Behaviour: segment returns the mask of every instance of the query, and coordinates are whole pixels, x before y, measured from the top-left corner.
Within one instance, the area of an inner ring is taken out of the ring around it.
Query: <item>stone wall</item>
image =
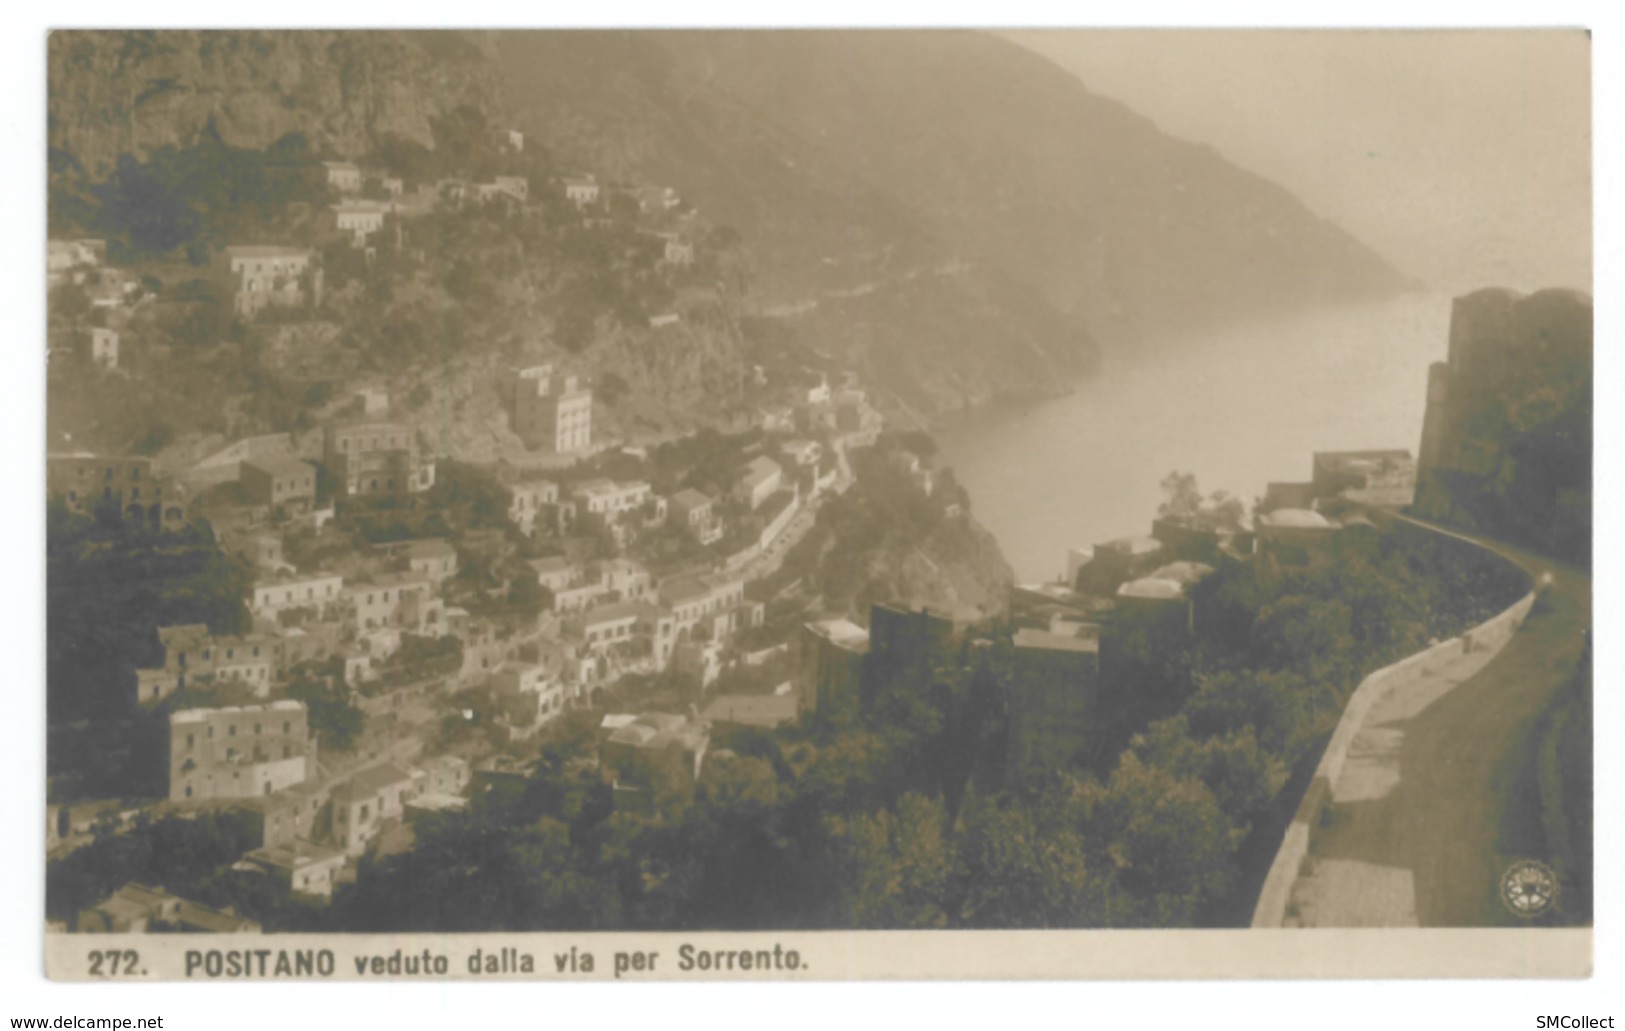
[[[1592,299],[1576,291],[1548,290],[1526,296],[1493,288],[1455,299],[1452,311],[1448,361],[1431,366],[1418,468],[1416,514],[1463,529],[1484,530],[1582,564],[1590,557],[1591,521]]]
[[[1497,650],[1506,644],[1528,615],[1539,589],[1531,580],[1529,590],[1509,607],[1459,636],[1441,642],[1368,675],[1352,693],[1282,841],[1261,890],[1252,921],[1252,927],[1283,927],[1289,901],[1314,835],[1346,763],[1349,749],[1375,706],[1395,693],[1418,687],[1430,675],[1468,652]],[[1470,545],[1499,562],[1509,561],[1459,535],[1407,521],[1402,524],[1431,534],[1444,546]]]

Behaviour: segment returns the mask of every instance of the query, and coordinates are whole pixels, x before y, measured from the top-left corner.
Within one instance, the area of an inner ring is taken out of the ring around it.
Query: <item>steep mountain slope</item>
[[[500,78],[480,37],[440,32],[247,31],[58,31],[48,40],[48,140],[52,150],[72,155],[88,176],[103,178],[121,153],[142,157],[161,146],[189,147],[212,124],[223,143],[240,148],[265,149],[289,133],[302,133],[314,149],[333,156],[358,157],[393,137],[433,148],[432,122],[465,105],[483,110],[494,123],[502,115]]]
[[[670,182],[713,216],[740,229],[759,249],[764,295],[783,302],[873,279],[875,274],[953,257],[988,266],[1037,288],[1055,306],[1109,340],[1134,340],[1211,321],[1261,317],[1284,309],[1382,293],[1403,287],[1403,278],[1345,232],[1316,217],[1279,186],[1230,165],[1212,149],[1172,139],[1122,105],[1095,95],[1049,61],[989,35],[959,32],[625,32],[621,33],[509,33],[495,39],[515,117],[552,140],[560,155],[618,177]]]
[[[745,308],[776,319],[826,366],[858,369],[892,414],[916,413],[924,420],[998,397],[1059,391],[1097,369],[1100,346],[1144,346],[1166,331],[1270,315],[1293,307],[1366,296],[1401,287],[1401,278],[1348,234],[1316,217],[1278,186],[1232,167],[1210,149],[1172,139],[1121,105],[1094,95],[1049,61],[989,35],[959,32],[59,32],[49,40],[52,207],[111,175],[120,158],[209,143],[258,151],[298,138],[309,155],[385,162],[415,146],[436,151],[435,174],[484,174],[456,166],[470,124],[524,128],[533,191],[546,191],[553,170],[593,171],[604,183],[672,185],[699,210],[698,235],[720,225],[735,230],[751,280]]]
[[[506,33],[488,38],[501,59],[514,120],[548,142],[558,165],[593,172],[606,181],[672,184],[710,221],[737,229],[752,252],[757,310],[783,317],[806,343],[883,387],[886,401],[899,400],[926,418],[995,396],[1057,391],[1095,370],[1097,341],[1082,321],[1054,309],[1037,290],[996,261],[963,261],[935,215],[901,202],[886,179],[871,177],[820,146],[787,108],[744,100],[736,91],[754,92],[754,85],[720,81],[705,48],[716,42],[775,45],[780,34]]]

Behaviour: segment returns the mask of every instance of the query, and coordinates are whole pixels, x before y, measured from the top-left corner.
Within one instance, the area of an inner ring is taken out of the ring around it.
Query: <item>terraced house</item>
[[[307,249],[281,246],[252,245],[227,247],[215,258],[215,275],[233,299],[233,310],[241,318],[250,319],[268,307],[296,308],[320,306],[322,301],[323,275],[315,252]]]
[[[91,514],[101,505],[113,505],[126,522],[170,530],[184,525],[187,519],[180,487],[168,478],[154,477],[152,458],[137,456],[101,456],[86,452],[48,454],[47,467],[48,495],[76,513]]]
[[[245,686],[260,698],[267,697],[281,669],[282,642],[267,634],[252,634],[244,636],[212,636],[204,624],[189,624],[158,628],[158,635],[165,654],[162,668],[137,670],[138,700],[144,704],[151,704],[179,690],[232,682]]]
[[[307,709],[302,702],[287,700],[265,705],[185,710],[170,714],[170,753],[169,796],[172,802],[265,796],[305,783],[315,759],[314,743],[309,734]]]
[[[435,462],[421,459],[414,429],[406,425],[392,422],[361,421],[339,426],[331,426],[326,430],[323,461],[341,497],[373,495],[401,495],[421,492],[433,486],[435,478]]]
[[[292,458],[269,457],[244,461],[241,466],[240,481],[247,495],[254,503],[268,506],[281,519],[308,513],[314,504],[316,487],[316,470],[310,463]]]

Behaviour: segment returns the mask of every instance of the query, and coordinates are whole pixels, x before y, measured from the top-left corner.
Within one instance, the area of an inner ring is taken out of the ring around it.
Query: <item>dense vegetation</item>
[[[84,518],[55,503],[47,509],[47,718],[54,731],[46,753],[54,796],[122,797],[163,792],[165,744],[164,712],[136,710],[134,669],[162,663],[162,650],[155,631],[160,626],[203,622],[215,633],[242,633],[250,626],[245,602],[251,578],[246,567],[218,550],[208,530],[194,527],[166,535],[126,523],[110,508]],[[177,696],[165,701],[179,705],[188,699]]]
[[[849,452],[857,487],[823,503],[812,528],[787,554],[780,568],[766,580],[764,593],[769,594],[796,585],[821,599],[825,608],[835,612],[865,613],[872,603],[910,599],[912,592],[899,564],[925,547],[985,581],[1001,605],[1010,574],[992,541],[969,521],[948,516],[956,505],[961,514],[970,512],[970,500],[948,469],[936,472],[932,491],[928,496],[893,461],[905,451],[932,453],[935,444],[922,444],[920,435],[885,435],[877,447]]]
[[[477,434],[497,416],[492,367],[537,361],[538,345],[582,357],[580,371],[603,376],[602,404],[669,390],[669,357],[649,361],[648,317],[659,312],[684,311],[685,332],[726,338],[733,331],[718,296],[744,288],[748,278],[735,232],[665,215],[657,228],[680,229],[698,245],[692,265],[665,263],[664,245],[629,194],[606,189],[604,203],[586,213],[564,199],[544,147],[502,153],[480,110],[459,108],[434,121],[437,148],[388,137],[361,163],[404,179],[410,211],[388,217],[370,257],[337,229],[326,207],[338,198],[305,137],[293,132],[261,151],[228,146],[211,130],[186,147],[161,147],[140,158],[124,154],[102,180],[92,180],[66,151],[52,154],[52,236],[106,238],[109,263],[138,276],[144,299],[121,324],[119,371],[103,372],[82,355],[87,326],[106,323],[79,284],[63,284],[51,297],[51,341],[56,353],[50,383],[50,430],[103,449],[151,453],[199,435],[235,436],[308,430],[333,415],[331,401],[358,377],[388,378],[398,389],[396,409]],[[325,298],[319,309],[269,309],[244,325],[207,266],[225,246],[275,243],[318,251]],[[489,181],[493,175],[519,176],[529,183],[529,204],[462,198],[443,182]],[[736,361],[706,372],[705,390],[737,392]],[[365,179],[363,196],[381,192],[379,179]],[[194,399],[188,406],[171,404],[178,392]]]
[[[591,738],[579,733],[550,745],[522,795],[419,827],[416,849],[363,867],[359,883],[336,899],[331,925],[356,930],[651,928],[1186,926],[1204,923],[1237,883],[1237,849],[1278,792],[1285,766],[1316,744],[1363,673],[1497,610],[1522,588],[1516,575],[1464,553],[1373,534],[1305,567],[1262,562],[1230,565],[1205,581],[1197,599],[1202,627],[1184,648],[1120,657],[1111,704],[1127,712],[1110,730],[1109,761],[1081,763],[1040,783],[1003,784],[1003,715],[1009,668],[1008,628],[995,628],[993,647],[970,648],[923,663],[938,675],[870,666],[872,701],[863,711],[772,736],[754,732],[716,743],[693,796],[674,791],[648,815],[614,809],[590,762]]]
[[[368,862],[327,911],[311,910],[238,875],[192,878],[193,889],[235,904],[273,929],[316,926],[363,931],[588,928],[1187,926],[1213,922],[1239,883],[1242,845],[1269,812],[1291,764],[1314,751],[1363,673],[1496,612],[1523,587],[1517,575],[1467,549],[1439,546],[1430,539],[1355,529],[1306,562],[1228,562],[1193,590],[1197,630],[1174,645],[1126,617],[1116,623],[1106,654],[1100,711],[1111,714],[1066,768],[1036,780],[1017,780],[1005,768],[1012,626],[985,627],[992,645],[965,645],[902,667],[869,660],[861,709],[824,712],[799,729],[718,737],[694,789],[669,784],[646,811],[617,810],[596,769],[592,722],[570,718],[549,729],[540,762],[521,793],[480,799],[470,811],[420,821],[412,850]],[[818,547],[819,565],[792,575],[842,583],[887,543],[868,539],[864,525],[917,535],[935,532],[945,517],[888,468],[889,443],[860,472],[860,486],[828,507],[842,510],[845,531]],[[96,886],[143,875],[137,860],[152,829],[102,837],[51,868],[53,881]],[[325,747],[344,748],[354,739],[349,706],[314,676],[304,688]],[[500,507],[501,494],[474,469],[451,477],[466,513]],[[446,661],[445,641],[410,641],[407,665]],[[483,702],[470,694],[457,721],[456,735],[478,729]],[[701,469],[711,448],[695,448],[683,468]],[[80,535],[122,532],[81,522],[72,526]],[[1173,498],[1195,498],[1194,484],[1172,484]],[[666,701],[680,709],[686,696],[668,691]]]
[[[205,622],[215,634],[246,632],[250,620],[244,602],[250,583],[248,568],[219,551],[206,527],[163,534],[126,523],[109,509],[89,518],[70,513],[65,507],[54,503],[47,511],[48,716],[53,723],[120,716],[134,706],[132,669],[163,659],[155,632],[158,626]]]
[[[211,123],[194,144],[186,148],[162,147],[141,160],[123,154],[111,175],[103,182],[86,184],[71,153],[52,152],[51,231],[56,236],[86,234],[108,239],[110,261],[118,265],[180,250],[194,265],[205,264],[211,251],[229,243],[275,242],[273,235],[291,229],[289,204],[318,204],[328,199],[325,172],[301,134],[289,134],[262,152],[223,144]]]
[[[232,865],[241,855],[260,846],[260,832],[254,817],[243,811],[218,811],[153,819],[143,813],[126,829],[116,830],[113,821],[103,822],[94,841],[49,864],[46,889],[46,918],[71,922],[79,912],[96,904],[129,882],[155,887],[207,906],[232,909],[258,919],[269,919],[284,930],[313,928],[320,912],[319,902],[290,895],[287,888],[257,873],[235,870]]]
[[[1591,298],[1563,291],[1546,291],[1512,301],[1498,326],[1471,325],[1450,368],[1448,403],[1429,414],[1450,452],[1440,456],[1440,467],[1424,468],[1417,506],[1423,514],[1475,531],[1486,532],[1579,564],[1590,563],[1592,540],[1593,327]],[[1499,296],[1488,292],[1461,300],[1483,306]]]

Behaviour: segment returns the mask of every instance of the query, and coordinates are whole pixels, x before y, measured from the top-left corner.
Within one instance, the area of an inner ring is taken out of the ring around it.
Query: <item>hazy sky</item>
[[[1212,31],[1013,31],[1006,35],[1069,68],[1094,92],[1120,100],[1176,136],[1209,143],[1233,162],[1281,183],[1317,212],[1350,230],[1405,272],[1451,292],[1491,284],[1526,289],[1555,285],[1591,288],[1591,161],[1589,40],[1580,32]]]

